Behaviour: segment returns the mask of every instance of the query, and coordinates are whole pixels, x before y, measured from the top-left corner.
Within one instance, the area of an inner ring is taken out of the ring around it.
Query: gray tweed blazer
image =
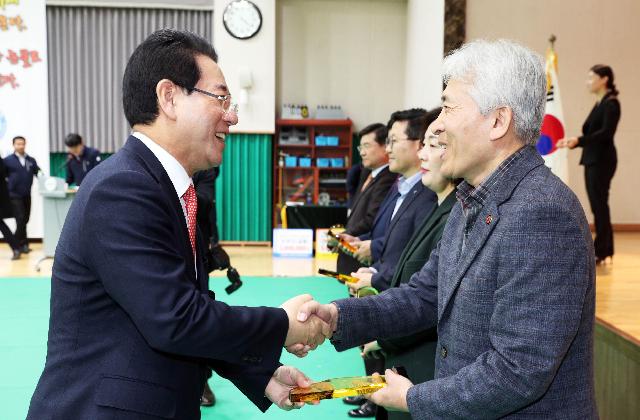
[[[449,218],[440,243],[423,268],[406,284],[371,297],[336,301],[340,313],[337,330],[332,341],[337,350],[342,350],[377,339],[403,336],[438,325],[438,344],[435,379],[409,388],[407,400],[410,412],[414,419],[491,418],[590,419],[598,417],[594,394],[593,371],[593,339],[595,296],[595,266],[593,244],[583,209],[572,191],[546,167],[532,146],[519,161],[514,163],[493,188],[470,233],[464,251],[461,252],[464,218],[461,205],[456,203]]]

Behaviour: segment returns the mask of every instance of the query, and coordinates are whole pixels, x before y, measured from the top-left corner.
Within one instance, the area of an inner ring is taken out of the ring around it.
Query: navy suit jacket
[[[99,150],[86,146],[85,146],[81,155],[78,159],[70,153],[66,163],[66,182],[70,184],[74,183],[79,186],[87,173],[101,162],[101,158]]]
[[[9,193],[11,198],[23,198],[30,197],[33,178],[40,170],[35,159],[28,155],[25,156],[26,162],[23,167],[15,153],[4,158],[5,169],[7,174]]]
[[[388,289],[392,279],[398,262],[402,252],[412,236],[421,226],[425,219],[437,204],[437,195],[419,181],[408,193],[393,218],[389,221],[379,253],[379,258],[375,260],[373,266],[378,272],[373,275],[371,281],[373,287],[380,291]],[[395,206],[396,200],[391,199],[388,205],[391,212]]]
[[[208,274],[204,269],[201,258],[197,258],[197,279],[184,215],[173,185],[159,161],[140,140],[131,136],[123,148],[87,175],[70,209],[56,250],[51,283],[51,308],[46,365],[31,401],[28,419],[150,419],[200,419],[200,401],[208,365],[232,382],[263,411],[271,404],[264,396],[266,385],[276,368],[288,329],[288,319],[283,309],[232,307],[216,300],[207,289]],[[204,246],[198,236],[197,256],[202,256]]]
[[[376,262],[380,258],[383,245],[385,241],[385,237],[397,198],[399,197],[397,182],[392,185],[379,208],[372,225],[371,231],[359,236],[359,239],[363,241],[367,240],[371,240],[370,249],[371,247],[372,260]]]
[[[528,147],[522,157],[510,167],[492,188],[485,204],[470,231],[464,250],[462,248],[465,220],[460,202],[453,207],[440,242],[421,271],[413,275],[409,283],[389,289],[377,296],[336,301],[340,315],[336,332],[332,339],[337,349],[342,350],[380,338],[402,337],[438,325],[438,344],[435,379],[411,387],[406,395],[409,409],[414,419],[489,418],[593,419],[598,417],[595,402],[593,372],[593,339],[595,296],[595,259],[592,239],[583,209],[574,193],[544,165],[544,161],[533,147]]]

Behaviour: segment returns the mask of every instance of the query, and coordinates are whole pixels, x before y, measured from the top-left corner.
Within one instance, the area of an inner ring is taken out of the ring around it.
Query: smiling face
[[[181,150],[183,158],[181,161],[189,173],[221,165],[225,142],[225,137],[228,133],[230,126],[237,124],[237,116],[234,111],[224,112],[221,102],[215,98],[196,91],[189,94],[185,89],[181,89],[181,93],[176,96],[176,122],[182,137],[179,141],[182,145]],[[224,76],[219,66],[209,57],[200,55],[195,58],[202,76],[194,87],[218,95],[225,95],[229,93]]]
[[[451,79],[443,93],[443,109],[436,121],[431,126],[432,130],[439,138],[439,143],[444,149],[441,154],[442,162],[441,171],[444,176],[452,179],[463,178],[472,185],[477,186],[486,174],[495,154],[491,146],[490,133],[492,125],[492,119],[481,114],[478,106],[468,93],[470,85],[464,82]]]
[[[442,173],[441,169],[442,163],[442,155],[445,149],[439,144],[438,136],[433,133],[432,128],[434,124],[432,123],[428,128],[425,135],[422,149],[417,153],[421,161],[422,184],[433,191],[437,193],[444,191],[451,182],[449,178],[445,177]]]
[[[374,131],[361,137],[359,147],[359,151],[363,166],[368,169],[375,169],[387,163],[388,157],[384,145],[380,145],[376,140],[376,135]]]
[[[388,133],[388,142],[386,149],[389,156],[389,171],[400,174],[407,178],[415,174],[419,168],[420,162],[417,153],[420,150],[421,144],[420,140],[408,139],[406,133],[408,121],[395,121]]]

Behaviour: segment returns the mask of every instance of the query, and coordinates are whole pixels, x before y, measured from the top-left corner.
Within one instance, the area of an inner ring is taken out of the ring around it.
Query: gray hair
[[[508,40],[487,41],[477,40],[468,43],[449,54],[445,59],[443,65],[443,80],[446,85],[452,78],[470,84],[469,94],[478,106],[482,115],[486,115],[491,111],[503,106],[512,108],[516,136],[526,144],[535,144],[538,139],[545,110],[546,88],[546,78],[544,62],[540,55],[525,47]]]

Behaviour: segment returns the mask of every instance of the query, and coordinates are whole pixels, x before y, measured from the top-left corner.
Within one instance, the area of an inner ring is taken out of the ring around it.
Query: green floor
[[[0,418],[9,420],[25,418],[30,399],[45,361],[49,308],[50,284],[49,278],[35,278],[0,278]],[[325,302],[345,296],[345,287],[327,278],[306,277],[302,278],[243,278],[244,286],[230,297],[222,291],[227,283],[226,278],[212,278],[211,289],[221,291],[219,298],[231,304],[253,306],[264,305],[277,306],[290,297],[303,293],[311,293],[318,301]],[[284,418],[327,419],[347,419],[346,411],[350,408],[337,400],[324,401],[318,406],[308,406],[299,411],[284,412],[272,406],[265,414],[260,413],[242,394],[227,381],[216,377],[211,382],[218,401],[215,407],[202,409],[202,419],[277,419]],[[304,359],[299,359],[284,352],[281,361],[299,368],[314,380],[321,380],[330,377],[363,375],[363,366],[357,350],[338,353],[327,343]]]

